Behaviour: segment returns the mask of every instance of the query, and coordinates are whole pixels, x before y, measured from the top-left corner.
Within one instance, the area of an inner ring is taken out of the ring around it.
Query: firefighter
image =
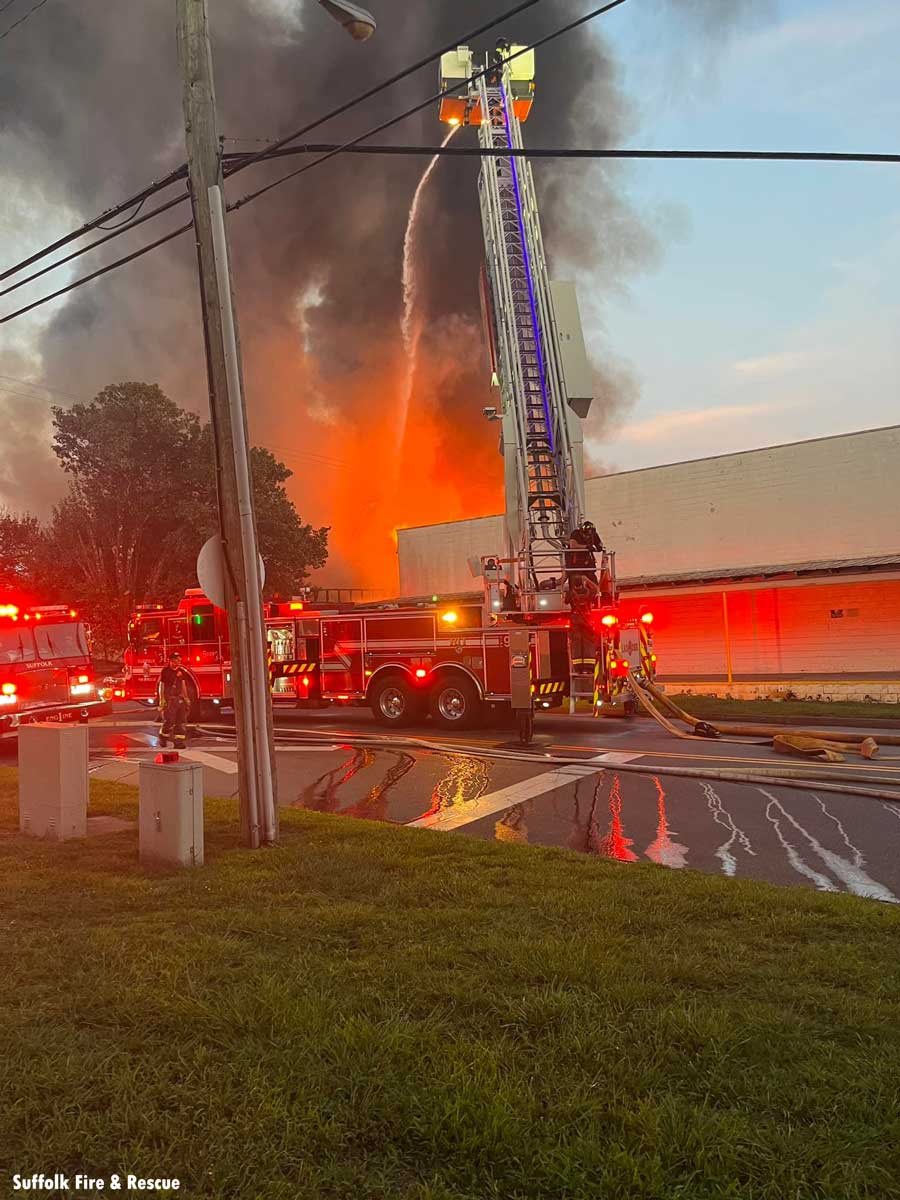
[[[570,649],[573,674],[588,674],[593,671],[596,652],[597,640],[591,616],[599,591],[597,583],[585,574],[575,574],[568,581],[565,594],[565,599],[571,610]]]
[[[163,720],[159,738],[160,745],[164,747],[170,738],[175,748],[184,747],[186,743],[186,723],[191,703],[190,684],[190,674],[181,666],[181,655],[177,652],[171,652],[168,664],[162,671],[159,682],[160,707]]]
[[[566,553],[566,574],[567,582],[570,586],[577,577],[590,579],[593,583],[597,584],[595,554],[590,542],[590,535],[580,528],[572,531]]]

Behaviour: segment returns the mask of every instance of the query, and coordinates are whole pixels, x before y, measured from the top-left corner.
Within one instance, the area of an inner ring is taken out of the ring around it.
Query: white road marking
[[[548,792],[570,785],[579,779],[597,774],[604,767],[628,761],[639,756],[620,753],[606,753],[586,761],[584,765],[568,765],[553,771],[543,773],[483,796],[473,803],[461,805],[408,822],[411,827],[423,827],[431,829],[452,830],[510,808]]]
[[[238,774],[238,762],[198,750],[190,750],[178,749],[181,757],[197,762],[205,766],[225,774]]]

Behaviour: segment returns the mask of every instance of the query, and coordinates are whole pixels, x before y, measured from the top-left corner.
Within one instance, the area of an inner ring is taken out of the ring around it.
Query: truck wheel
[[[370,694],[370,706],[377,722],[388,727],[407,727],[421,714],[421,698],[401,675],[391,675],[377,681],[374,685]]]
[[[436,724],[449,729],[467,729],[475,725],[481,716],[482,706],[476,687],[467,677],[456,674],[452,674],[444,677],[433,689],[430,695],[430,709],[432,717]]]

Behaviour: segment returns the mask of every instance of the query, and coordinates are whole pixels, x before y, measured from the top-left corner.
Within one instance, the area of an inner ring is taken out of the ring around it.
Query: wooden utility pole
[[[242,374],[225,234],[223,181],[206,0],[176,0],[178,49],[183,85],[183,107],[195,237],[198,256],[221,535],[224,551],[225,598],[231,651],[231,671],[237,740],[239,798],[243,841],[248,847],[274,843],[278,831],[271,699],[266,666],[265,637],[255,519],[253,510]]]

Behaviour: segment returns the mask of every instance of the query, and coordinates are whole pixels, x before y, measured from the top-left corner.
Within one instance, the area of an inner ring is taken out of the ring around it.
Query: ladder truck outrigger
[[[492,53],[478,55],[465,45],[442,56],[440,120],[452,126],[475,126],[484,155],[478,180],[485,249],[482,296],[494,381],[500,392],[500,409],[487,408],[484,415],[501,423],[500,446],[504,461],[506,552],[470,564],[484,579],[487,606],[502,621],[514,623],[571,611],[569,705],[589,697],[595,712],[633,711],[626,684],[628,673],[651,680],[656,671],[651,639],[652,613],[645,611],[627,623],[620,617],[614,553],[603,546],[591,521],[586,521],[582,423],[592,404],[593,390],[574,284],[549,279],[532,171],[523,151],[522,125],[531,112],[535,88],[535,51],[501,41]],[[572,587],[577,576],[589,576],[591,585]],[[599,574],[590,569],[599,555]]]

